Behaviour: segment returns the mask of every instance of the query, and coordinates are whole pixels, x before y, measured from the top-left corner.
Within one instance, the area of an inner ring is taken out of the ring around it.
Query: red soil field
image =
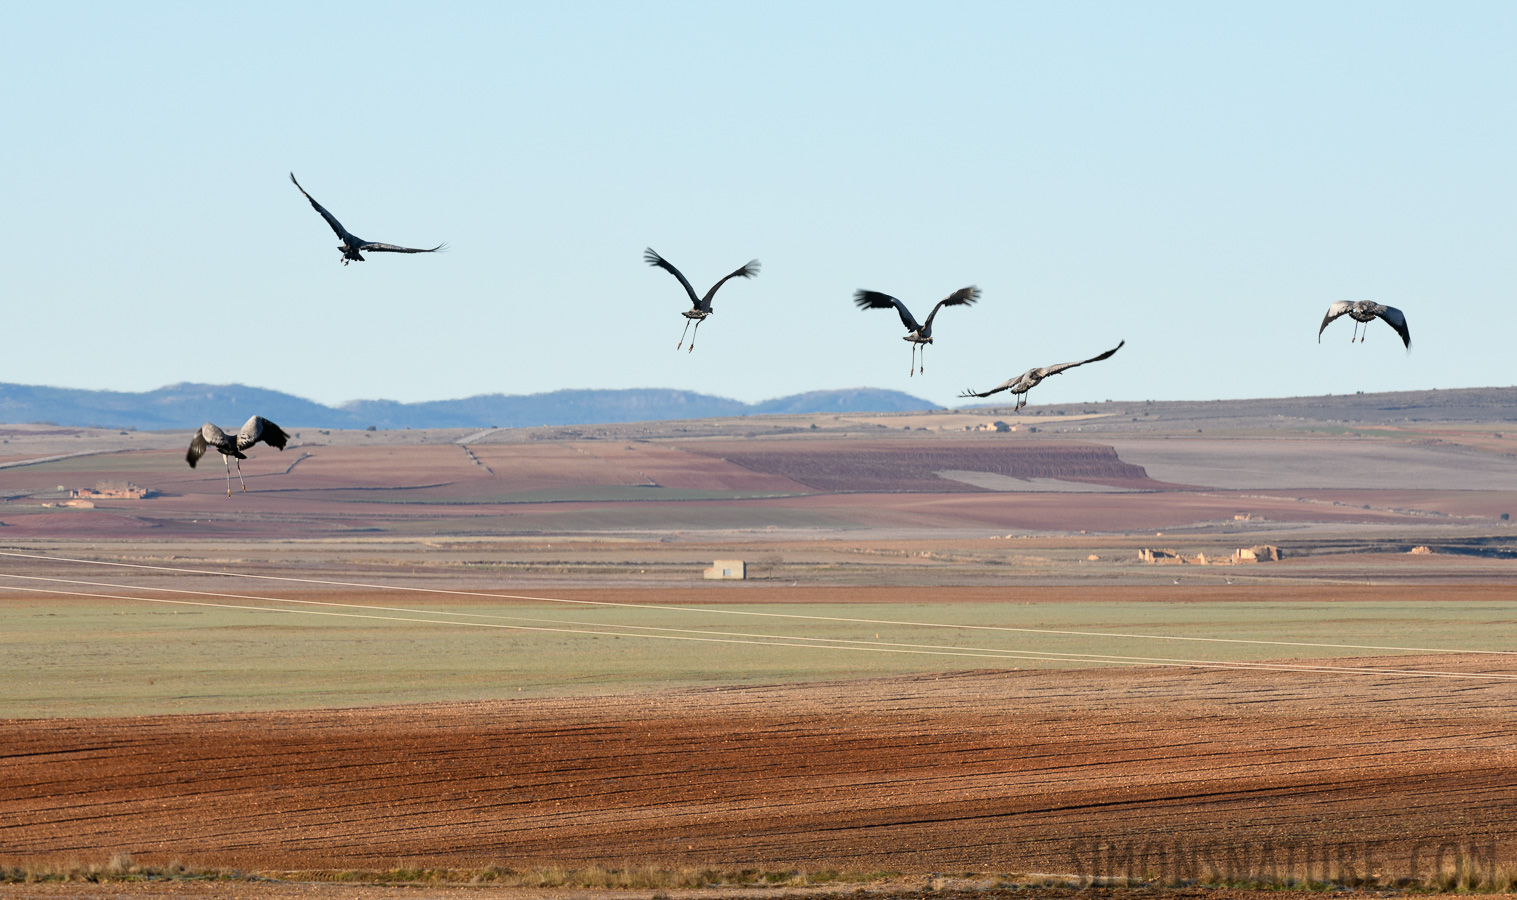
[[[985,528],[1001,530],[1069,530],[1116,531],[1166,529],[1195,523],[1226,521],[1241,513],[1257,514],[1274,521],[1359,522],[1394,522],[1405,518],[1387,511],[1305,504],[1291,499],[1219,492],[1188,492],[1071,494],[1028,492],[980,492],[965,494],[920,493],[828,495],[753,501],[753,507],[778,506],[820,513],[874,527],[945,528]]]
[[[656,485],[667,488],[776,493],[806,493],[809,488],[781,476],[751,471],[708,454],[689,451],[667,443],[626,443],[609,441],[534,445],[480,444],[468,448],[493,471],[496,477],[520,485],[519,490],[535,490],[556,484],[611,485]]]
[[[137,501],[96,501],[96,509],[43,511],[0,507],[4,538],[53,537],[217,537],[238,539],[324,537],[366,530],[428,535],[594,531],[759,528],[767,526],[839,529],[984,529],[1000,533],[1031,530],[1158,531],[1201,523],[1228,522],[1244,512],[1274,522],[1427,524],[1428,519],[1352,503],[1357,497],[1345,492],[1342,505],[1239,492],[1063,493],[970,491],[820,494],[770,498],[660,501],[652,491],[645,500],[515,502],[491,499],[489,481],[457,481],[435,487],[393,488],[296,488],[287,480],[249,479],[250,492],[227,499],[219,486],[213,491]]]
[[[1330,490],[1264,491],[1258,493],[1295,496],[1329,502],[1337,502],[1350,507],[1369,505],[1376,509],[1391,510],[1417,510],[1434,511],[1450,516],[1473,516],[1495,518],[1504,513],[1517,514],[1517,492],[1505,491],[1449,491],[1404,489],[1406,490]]]
[[[449,443],[301,444],[282,453],[260,447],[243,466],[249,492],[225,498],[225,473],[216,459],[190,471],[180,449],[126,450],[0,470],[0,535],[7,539],[121,537],[298,538],[373,532],[423,536],[608,531],[801,528],[832,531],[883,528],[1102,531],[1168,531],[1201,523],[1229,523],[1242,512],[1278,523],[1476,524],[1452,518],[1469,515],[1490,525],[1515,508],[1516,492],[1398,489],[1199,490],[1154,481],[1103,444],[1034,440],[1006,441],[949,436],[927,439],[835,438],[651,441],[589,440],[462,445]],[[995,492],[933,474],[950,470],[1137,489],[1134,493]],[[146,500],[95,500],[93,509],[43,508],[68,496],[56,489],[92,487],[99,481],[130,481],[154,492]],[[677,491],[731,492],[731,496],[701,496]]]
[[[1368,853],[1387,874],[1429,864],[1439,845],[1474,849],[1505,866],[1517,859],[1517,746],[1510,740],[1517,717],[1510,682],[1276,671],[1128,670],[978,671],[886,680],[679,691],[659,694],[283,713],[0,722],[0,860],[79,860],[127,850],[140,862],[280,868],[525,865],[533,862],[798,867],[855,871],[1083,872],[1162,852],[1257,853],[1265,846],[1323,854]],[[1357,660],[1403,670],[1490,670],[1492,659],[1437,657]]]

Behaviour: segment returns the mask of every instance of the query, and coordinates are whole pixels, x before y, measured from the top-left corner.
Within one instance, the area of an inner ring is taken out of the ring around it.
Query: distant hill
[[[934,403],[897,391],[866,388],[811,392],[750,404],[722,397],[672,389],[566,390],[528,395],[491,394],[453,400],[406,403],[384,400],[356,400],[334,408],[285,393],[241,385],[178,384],[138,393],[43,387],[0,383],[0,423],[18,424],[43,422],[76,427],[136,428],[142,430],[193,429],[207,420],[231,426],[256,413],[288,427],[341,428],[500,428],[673,420],[769,413],[886,412],[938,409]]]
[[[751,405],[744,412],[759,414],[785,414],[863,412],[898,412],[940,408],[935,404],[897,391],[867,388],[808,392],[770,400]]]

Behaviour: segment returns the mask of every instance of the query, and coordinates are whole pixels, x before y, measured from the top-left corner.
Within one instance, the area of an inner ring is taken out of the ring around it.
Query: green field
[[[432,701],[489,699],[883,676],[973,669],[1090,666],[1096,663],[1056,657],[1060,653],[1216,661],[1388,655],[1388,651],[973,630],[966,625],[1199,637],[1454,649],[1499,649],[1517,646],[1517,604],[1501,602],[1102,602],[722,605],[717,611],[689,608],[662,610],[563,605],[533,602],[457,605],[398,595],[370,603],[390,610],[290,606],[269,612],[160,604],[137,600],[35,599],[0,596],[0,717],[89,716],[355,706]],[[504,625],[625,632],[619,635],[517,630]],[[636,591],[635,602],[664,603],[661,592]],[[289,612],[293,607],[345,615],[321,616]],[[346,602],[344,597],[308,594],[288,596]],[[997,657],[1008,650],[1051,659]],[[873,622],[827,621],[826,617],[877,620]],[[949,628],[885,622],[939,623]]]

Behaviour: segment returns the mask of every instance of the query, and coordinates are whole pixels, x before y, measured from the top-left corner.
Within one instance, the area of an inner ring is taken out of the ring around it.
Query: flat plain
[[[246,494],[215,465],[184,466],[186,435],[28,426],[0,430],[0,865],[35,873],[127,855],[143,870],[172,863],[267,873],[433,869],[475,873],[579,866],[843,873],[868,891],[899,893],[936,874],[1058,888],[1104,874],[1173,884],[1297,877],[1382,884],[1478,870],[1489,887],[1516,870],[1517,550],[1506,514],[1517,508],[1517,441],[1501,430],[1517,411],[1517,390],[1210,404],[1089,404],[1033,410],[741,419],[479,432],[299,432],[283,454],[260,447],[245,464]],[[716,559],[744,559],[747,580],[713,583],[700,573]],[[127,483],[148,491],[141,499],[71,496]],[[136,892],[195,891],[181,879],[122,886]]]

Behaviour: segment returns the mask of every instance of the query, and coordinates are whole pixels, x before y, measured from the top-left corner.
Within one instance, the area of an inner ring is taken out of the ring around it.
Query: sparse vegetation
[[[502,887],[636,890],[683,889],[710,887],[799,887],[816,885],[855,884],[895,877],[895,873],[840,873],[831,869],[812,873],[801,869],[666,867],[649,865],[599,866],[547,865],[518,868],[496,865],[479,868],[445,868],[437,867],[374,869],[247,871],[231,868],[188,866],[176,861],[160,866],[137,864],[130,854],[118,853],[101,862],[38,863],[0,866],[0,884],[55,882],[76,883],[111,883],[152,881],[203,880],[395,885],[489,885]]]
[[[26,863],[0,867],[0,884],[51,882],[100,883],[172,880],[235,880],[250,877],[243,872],[233,869],[211,869],[188,866],[176,860],[162,865],[144,865],[137,863],[130,853],[115,853],[103,861],[84,862],[75,860],[62,863]]]
[[[673,867],[633,864],[621,866],[544,865],[516,868],[496,864],[479,868],[421,868],[247,871],[241,869],[191,866],[175,861],[160,866],[137,864],[130,854],[117,853],[102,862],[0,866],[0,884],[69,883],[116,883],[166,881],[255,881],[265,883],[413,886],[466,885],[508,888],[655,891],[654,900],[669,900],[671,895],[663,892],[709,888],[750,888],[851,887],[888,882],[896,883],[895,893],[972,894],[980,896],[989,891],[1051,890],[1085,894],[1088,890],[1150,892],[1154,890],[1339,892],[1349,890],[1391,891],[1410,894],[1509,893],[1517,889],[1517,870],[1501,868],[1492,873],[1467,864],[1418,878],[1380,876],[1321,879],[1292,875],[1261,877],[1229,877],[1214,873],[1199,878],[999,874],[975,873],[910,875],[894,872],[841,872],[831,869],[814,872],[798,869]]]

